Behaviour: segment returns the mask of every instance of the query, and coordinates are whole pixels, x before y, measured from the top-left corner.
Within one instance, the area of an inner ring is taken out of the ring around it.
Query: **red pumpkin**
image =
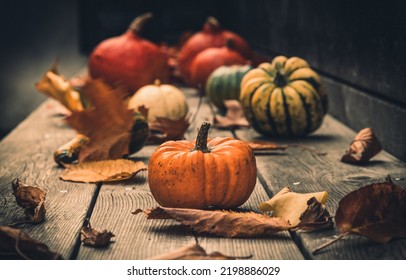
[[[94,79],[99,78],[112,85],[120,84],[128,87],[130,95],[144,85],[153,83],[156,78],[164,82],[168,82],[169,76],[168,55],[155,44],[141,37],[139,33],[144,23],[152,17],[152,13],[148,13],[136,18],[125,33],[119,36],[110,38],[103,41],[94,49],[89,58],[88,67],[90,76]]]
[[[239,52],[243,56],[248,59],[252,57],[252,52],[251,48],[244,38],[237,34],[228,30],[222,28],[217,20],[210,16],[205,23],[202,30],[193,35],[183,44],[178,56],[178,70],[185,83],[191,85],[190,76],[190,68],[195,56],[205,49],[213,47],[221,47],[225,45],[228,39],[233,39],[235,51]]]
[[[205,87],[207,79],[214,70],[221,66],[238,65],[244,65],[248,63],[245,57],[244,57],[236,51],[234,49],[233,40],[228,41],[226,46],[219,48],[209,48],[201,52],[196,56],[191,65],[190,69],[190,73],[191,85]]]

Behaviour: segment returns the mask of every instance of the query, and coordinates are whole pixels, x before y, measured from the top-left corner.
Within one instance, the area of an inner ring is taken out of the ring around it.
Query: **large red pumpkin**
[[[231,31],[222,28],[217,19],[213,17],[209,17],[204,24],[203,29],[190,37],[183,45],[178,56],[178,69],[181,76],[185,83],[190,85],[190,67],[195,56],[205,49],[213,47],[221,47],[225,45],[228,39],[232,39],[235,45],[234,49],[247,59],[251,59],[252,53],[251,48],[245,39],[239,35]]]
[[[141,87],[145,85],[153,83],[156,78],[163,82],[168,82],[169,76],[168,55],[154,43],[143,38],[139,34],[145,22],[152,17],[152,13],[147,13],[136,18],[125,33],[119,36],[110,38],[103,41],[94,49],[90,56],[88,64],[89,73],[92,78],[99,78],[112,85],[121,84],[129,88],[129,94],[133,93]]]
[[[234,41],[230,40],[225,44],[227,45],[220,48],[216,47],[206,49],[198,54],[194,59],[190,67],[190,81],[191,85],[196,86],[200,86],[203,88],[205,88],[206,83],[210,74],[220,66],[239,65],[244,65],[248,63],[245,57],[236,51],[235,52]]]

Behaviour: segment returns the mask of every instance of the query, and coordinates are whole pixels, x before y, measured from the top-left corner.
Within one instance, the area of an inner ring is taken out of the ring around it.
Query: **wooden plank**
[[[59,180],[60,170],[53,160],[53,152],[61,145],[67,142],[75,135],[74,131],[67,127],[57,112],[58,105],[55,101],[47,100],[0,143],[0,194],[4,199],[1,203],[2,207],[0,211],[0,223],[5,226],[24,219],[23,210],[17,205],[12,194],[11,181],[15,178],[19,178],[26,183],[42,187],[47,191],[46,202],[46,222],[34,225],[23,225],[19,226],[33,238],[40,240],[49,246],[51,250],[58,252],[66,259],[70,258],[76,244],[79,230],[82,225],[96,188],[94,184],[80,184]]]
[[[278,143],[291,145],[300,144],[304,147],[314,149],[321,152],[328,152],[324,157],[301,147],[292,147],[280,155],[257,157],[260,176],[269,189],[269,195],[275,194],[286,185],[296,192],[312,192],[325,190],[329,192],[329,198],[326,204],[327,209],[333,216],[336,212],[339,200],[351,191],[368,184],[384,180],[389,173],[394,178],[406,178],[406,164],[384,151],[373,158],[369,164],[362,166],[351,165],[340,162],[341,157],[355,136],[355,132],[346,127],[330,116],[327,116],[322,126],[317,132],[302,139],[293,140],[269,139]],[[336,232],[332,230],[323,232],[311,233],[298,232],[293,235],[298,244],[304,251],[307,258],[322,259],[406,259],[406,239],[399,240],[382,245],[374,244],[363,237],[353,236],[344,241],[339,242],[317,255],[312,255],[311,251],[319,245],[332,238]],[[237,136],[247,140],[260,139],[265,139],[251,129],[235,131]],[[399,184],[406,188],[405,181],[399,181]]]

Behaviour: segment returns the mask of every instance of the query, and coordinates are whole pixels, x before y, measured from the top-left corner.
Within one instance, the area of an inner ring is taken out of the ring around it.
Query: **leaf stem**
[[[341,239],[346,236],[349,235],[350,232],[346,232],[339,235],[335,238],[315,248],[312,252],[313,256],[314,255],[318,254],[321,250],[327,247]]]

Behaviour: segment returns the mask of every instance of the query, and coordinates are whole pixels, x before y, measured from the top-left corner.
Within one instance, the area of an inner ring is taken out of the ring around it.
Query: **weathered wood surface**
[[[316,255],[310,253],[314,248],[332,237],[337,232],[333,230],[314,233],[294,232],[284,232],[268,238],[220,238],[204,234],[197,234],[173,220],[147,220],[143,214],[133,215],[133,210],[150,208],[157,205],[148,188],[147,171],[143,171],[130,181],[123,183],[86,184],[60,181],[59,176],[61,169],[57,168],[52,157],[54,150],[74,136],[74,131],[65,125],[61,117],[56,114],[58,103],[47,101],[16,129],[0,143],[0,193],[1,197],[0,221],[3,226],[22,219],[22,210],[16,205],[11,189],[11,181],[17,177],[29,183],[43,187],[47,190],[47,220],[40,224],[19,226],[34,238],[45,242],[51,249],[60,253],[67,259],[146,259],[181,247],[196,241],[209,252],[218,251],[227,255],[244,257],[252,255],[253,259],[406,259],[406,240],[399,240],[385,244],[375,244],[362,237],[353,236],[346,240],[342,240]],[[389,174],[394,178],[406,178],[406,165],[383,151],[367,165],[360,167],[341,163],[339,160],[356,134],[328,115],[321,129],[306,138],[293,140],[270,139],[278,143],[293,145],[285,151],[257,156],[258,178],[255,190],[250,199],[240,208],[258,212],[258,204],[279,191],[282,187],[287,186],[298,192],[329,191],[328,210],[334,215],[339,200],[349,192],[369,183],[383,180]],[[78,239],[80,228],[87,217],[94,228],[111,230],[115,235],[114,240],[107,248],[97,249],[81,245]],[[185,136],[189,141],[194,138],[198,127],[202,121],[213,121],[213,113],[204,98],[203,103],[195,120]],[[247,140],[262,139],[251,129],[231,131],[212,128],[210,136],[235,136]],[[150,144],[130,157],[134,160],[141,160],[146,163],[157,146]],[[186,90],[191,113],[195,113],[199,100],[194,91]],[[328,153],[324,156],[316,155],[311,149]],[[0,254],[3,259],[16,257]],[[404,186],[406,181],[397,181]]]

